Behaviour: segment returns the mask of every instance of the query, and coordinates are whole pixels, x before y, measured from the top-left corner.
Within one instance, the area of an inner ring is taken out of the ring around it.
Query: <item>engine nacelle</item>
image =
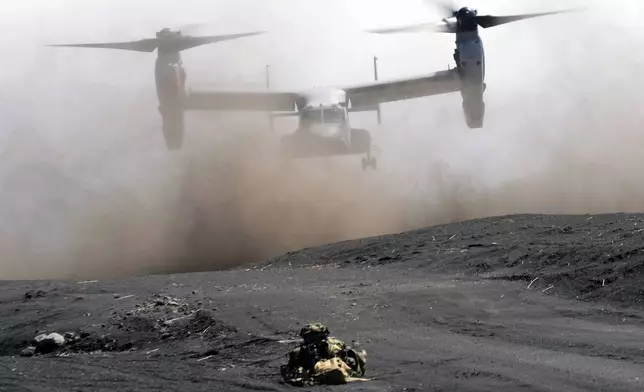
[[[482,100],[469,100],[463,99],[462,106],[466,122],[469,128],[474,129],[478,129],[483,127],[484,120],[485,114],[485,102]]]
[[[461,91],[462,99],[462,107],[467,126],[471,129],[478,129],[483,127],[485,115],[485,103],[483,98],[483,94],[485,90],[485,83],[479,88],[465,88]]]
[[[159,109],[162,119],[162,128],[167,148],[172,150],[181,148],[183,144],[184,124],[184,116],[183,103],[185,96],[185,88],[186,74],[180,62],[172,63],[162,62],[158,61],[155,68],[155,73],[157,93],[159,104]]]

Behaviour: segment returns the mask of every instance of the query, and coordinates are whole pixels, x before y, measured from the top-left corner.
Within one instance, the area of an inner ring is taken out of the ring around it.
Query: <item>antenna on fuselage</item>
[[[375,81],[378,81],[378,57],[376,56],[373,57],[374,69],[374,77]]]
[[[374,55],[373,59],[374,73],[374,77],[375,81],[379,81],[378,68],[378,57]],[[377,116],[378,124],[381,125],[381,117],[380,104],[377,104]]]
[[[270,66],[268,63],[265,67],[265,79],[266,89],[270,91]],[[269,121],[269,126],[271,131],[274,132],[274,121],[273,114],[270,110],[268,113]]]

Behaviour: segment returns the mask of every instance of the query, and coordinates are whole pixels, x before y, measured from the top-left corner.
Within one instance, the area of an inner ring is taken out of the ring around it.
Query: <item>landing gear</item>
[[[371,157],[369,153],[368,156],[364,158],[362,158],[362,169],[365,171],[370,168],[373,170],[377,170],[377,159],[373,157]]]
[[[351,131],[351,154],[359,154],[366,153],[366,157],[362,158],[362,167],[364,171],[370,168],[373,170],[377,170],[377,162],[376,158],[372,157],[372,141],[370,133],[366,130],[353,128]]]

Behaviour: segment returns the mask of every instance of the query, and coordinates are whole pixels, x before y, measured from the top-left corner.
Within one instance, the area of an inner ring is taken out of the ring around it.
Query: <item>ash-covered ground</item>
[[[475,220],[398,234],[332,244],[291,253],[255,265],[217,272],[144,277],[113,281],[73,281],[3,282],[0,291],[0,391],[156,390],[173,391],[282,391],[299,389],[281,384],[278,370],[305,322],[326,322],[333,335],[367,350],[369,382],[316,390],[405,391],[641,391],[644,386],[644,214],[615,214],[586,216],[519,215]],[[37,335],[58,333],[67,339],[63,346],[45,346],[32,342]]]

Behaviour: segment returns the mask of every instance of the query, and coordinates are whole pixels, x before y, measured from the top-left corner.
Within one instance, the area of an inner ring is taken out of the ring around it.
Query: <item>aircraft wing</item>
[[[453,69],[416,77],[394,80],[378,82],[374,82],[367,84],[344,88],[347,94],[347,98],[350,102],[352,107],[362,107],[376,105],[384,103],[430,96],[446,94],[461,91],[461,81],[457,70]]]
[[[284,91],[285,92],[273,91],[204,91],[202,92],[192,92],[188,93],[184,102],[184,109],[191,110],[232,111],[238,110],[243,111],[294,111],[300,97],[299,93]]]

